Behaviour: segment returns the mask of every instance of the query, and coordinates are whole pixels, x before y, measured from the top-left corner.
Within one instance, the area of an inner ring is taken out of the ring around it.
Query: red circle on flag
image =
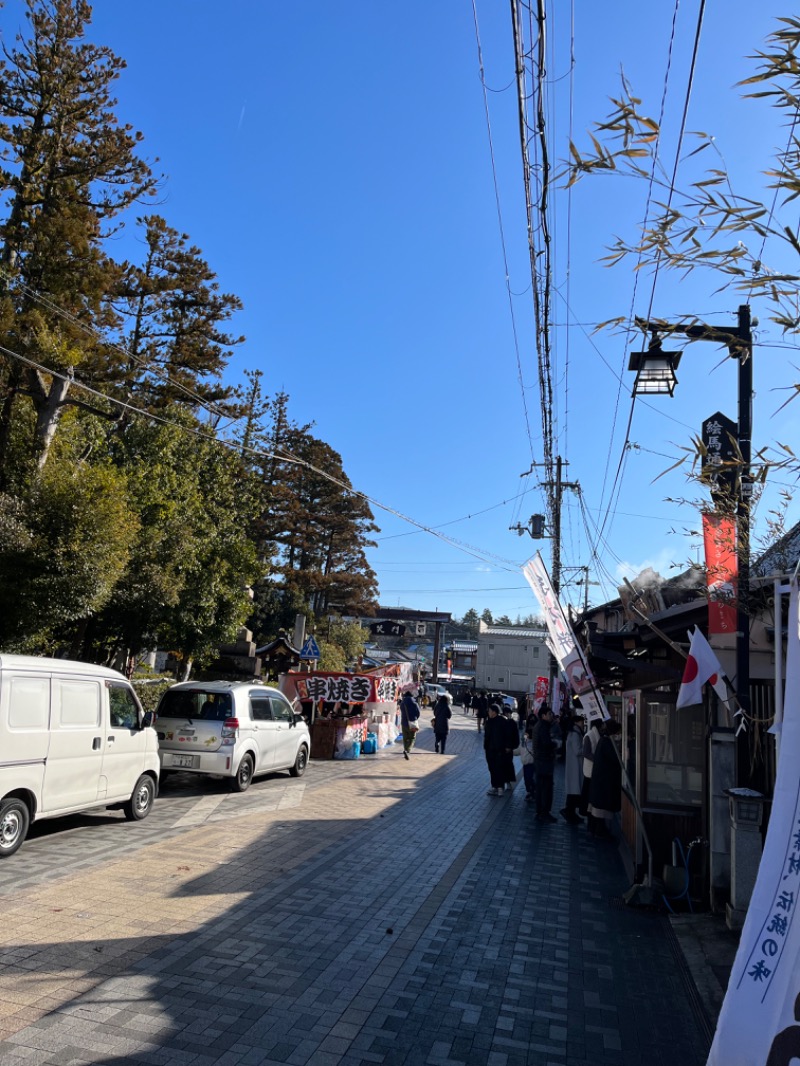
[[[696,659],[689,653],[684,672],[683,683],[691,683],[697,677],[699,668]]]

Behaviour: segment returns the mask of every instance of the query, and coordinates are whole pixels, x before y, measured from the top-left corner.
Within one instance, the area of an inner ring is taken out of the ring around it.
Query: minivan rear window
[[[169,690],[162,696],[157,712],[157,718],[177,718],[220,722],[231,716],[232,710],[231,693],[210,692],[202,689],[195,690]]]

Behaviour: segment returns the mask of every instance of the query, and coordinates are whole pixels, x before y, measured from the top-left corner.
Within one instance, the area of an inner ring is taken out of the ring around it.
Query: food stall
[[[308,672],[290,672],[281,677],[281,689],[288,698],[299,700],[311,731],[311,755],[312,759],[355,758],[360,753],[369,733],[374,733],[378,749],[393,744],[400,731],[397,703],[400,685],[395,677],[385,677],[385,668],[379,672],[349,673],[316,671]]]

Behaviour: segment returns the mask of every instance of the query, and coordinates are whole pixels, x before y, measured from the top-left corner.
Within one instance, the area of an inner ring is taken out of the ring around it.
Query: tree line
[[[291,624],[298,609],[319,617],[336,608],[352,616],[372,612],[377,580],[364,555],[376,526],[368,503],[353,491],[337,451],[292,419],[286,393],[268,394],[260,370],[231,385],[223,377],[233,350],[244,342],[231,328],[242,301],[222,290],[201,249],[156,211],[147,210],[164,182],[142,153],[143,134],[117,120],[113,91],[126,63],[108,48],[90,42],[91,8],[84,0],[26,0],[26,27],[0,57],[0,644],[2,650],[56,654],[103,662],[131,661],[144,649],[161,646],[188,662],[208,654],[245,622],[260,640]],[[123,226],[140,234],[142,254],[136,262],[114,258]]]

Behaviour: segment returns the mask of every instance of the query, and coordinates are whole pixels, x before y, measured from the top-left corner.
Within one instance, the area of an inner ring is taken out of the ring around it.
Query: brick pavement
[[[60,876],[44,876],[41,856],[52,841],[38,841],[2,865],[17,869],[20,883],[0,885],[4,920],[0,967],[0,1062],[3,1066],[96,1064],[202,1066],[361,1066],[365,1063],[498,1066],[533,1064],[633,1066],[701,1066],[707,1050],[663,918],[624,909],[618,902],[626,883],[616,850],[565,824],[538,827],[524,802],[521,784],[512,796],[486,797],[488,778],[475,723],[456,710],[446,756],[433,755],[431,730],[425,728],[408,763],[396,747],[356,762],[313,763],[300,783],[273,779],[245,805],[180,800],[157,835],[126,834],[118,854],[104,858],[91,850],[85,866],[66,864]]]

